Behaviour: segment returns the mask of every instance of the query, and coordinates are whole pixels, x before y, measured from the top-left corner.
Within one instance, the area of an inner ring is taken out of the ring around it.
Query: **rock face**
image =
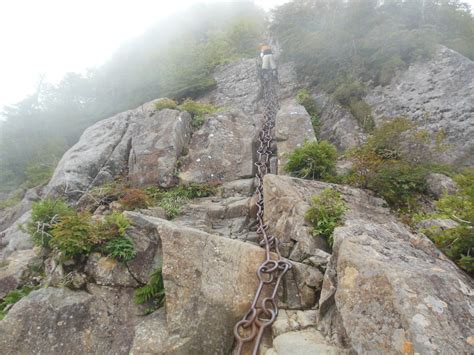
[[[337,228],[334,233],[333,254],[326,273],[320,300],[321,328],[341,345],[350,346],[358,353],[368,353],[382,351],[389,353],[431,353],[456,354],[473,352],[469,341],[473,327],[472,306],[473,282],[433,246],[425,236],[413,234],[401,224],[386,216],[381,208],[372,208],[366,211],[357,219],[347,218],[344,226]]]
[[[23,277],[28,271],[29,266],[33,264],[38,264],[38,257],[36,252],[33,248],[33,244],[29,235],[21,229],[21,225],[27,222],[31,215],[31,212],[27,212],[22,216],[12,225],[0,234],[0,299],[12,290],[20,286]]]
[[[257,122],[252,118],[238,111],[218,113],[208,116],[202,128],[193,134],[189,149],[189,154],[183,158],[183,162],[179,176],[180,180],[185,183],[223,182],[252,177],[254,169],[253,162],[253,148],[257,132]]]
[[[389,118],[399,116],[405,116],[422,127],[432,132],[443,130],[446,135],[447,143],[453,146],[443,157],[445,161],[467,166],[474,164],[474,62],[458,53],[445,47],[440,47],[432,60],[413,64],[408,70],[397,75],[388,86],[375,88],[365,99],[369,104],[373,106],[376,123],[380,123],[385,117]]]
[[[316,139],[309,114],[307,112],[304,107],[293,102],[293,103],[284,104],[278,112],[276,118],[274,135],[277,147],[278,157],[278,174],[283,174],[285,173],[283,169],[287,161],[288,154],[298,147],[302,146],[305,141],[315,141]]]
[[[158,184],[165,187],[174,184],[173,175],[175,171],[177,160],[190,137],[189,114],[167,109],[157,112],[154,107],[158,99],[147,103],[136,109],[124,112],[115,116],[99,122],[85,130],[79,141],[65,154],[59,163],[51,180],[46,188],[46,193],[52,195],[65,195],[71,200],[77,200],[84,192],[93,187],[112,181],[117,176],[129,174],[130,180],[133,185],[140,187],[152,184]]]
[[[131,137],[131,148],[129,158],[129,171],[128,175],[132,185],[139,187],[150,185],[170,186],[173,182],[176,163],[184,148],[186,148],[191,134],[190,115],[186,112],[181,112],[174,110],[165,109],[156,114],[151,117],[146,117],[138,123],[135,134]]]
[[[321,126],[320,131],[320,139],[329,141],[336,146],[339,151],[343,151],[361,144],[365,141],[366,136],[356,120],[351,113],[339,105],[331,98],[326,94],[322,92],[314,92],[312,96],[314,97],[318,106]]]
[[[1,211],[0,212],[0,231],[3,231],[9,227],[19,218],[24,214],[30,210],[33,202],[38,201],[41,197],[41,187],[29,189],[25,192],[21,202],[16,205]]]
[[[435,198],[439,199],[445,194],[453,194],[457,192],[458,188],[455,182],[449,177],[445,175],[437,173],[432,173],[427,176],[426,182],[428,190]]]
[[[135,341],[131,353],[174,353],[219,354],[229,353],[233,340],[233,326],[249,306],[257,286],[255,271],[264,258],[264,250],[254,245],[211,235],[194,229],[183,227],[167,221],[148,217],[142,217],[154,224],[163,244],[163,275],[166,294],[166,316],[155,316],[140,324],[137,329],[137,336],[142,340],[152,333],[155,337],[144,341]],[[322,274],[314,268],[306,265],[296,264],[295,274],[286,280],[288,284],[286,300],[295,302],[294,306],[300,308],[312,307],[311,297],[314,303],[316,291],[320,286]],[[313,274],[312,278],[302,277],[304,272]],[[152,330],[160,327],[160,331]]]
[[[282,176],[266,175],[264,183],[266,203],[265,217],[271,232],[282,240],[291,258],[318,263],[318,246],[311,243],[310,227],[305,225],[304,218],[310,197],[329,187],[339,191],[348,208],[340,227],[335,229],[333,253],[326,270],[319,304],[320,314],[317,326],[339,346],[360,353],[376,353],[380,351],[391,353],[472,353],[471,339],[473,324],[472,310],[473,282],[439,251],[425,236],[412,233],[383,207],[383,201],[362,190],[314,181],[308,181]],[[274,338],[274,348],[279,343]]]
[[[127,354],[134,335],[133,325],[136,320],[139,311],[134,304],[131,291],[92,287],[87,292],[53,288],[47,288],[35,291],[15,305],[9,312],[4,320],[0,322],[0,346],[3,354],[29,354],[36,353],[59,354],[77,354],[81,353],[100,354]]]
[[[241,110],[246,114],[254,114],[257,109],[257,105],[260,98],[260,83],[258,75],[258,68],[256,59],[246,59],[219,66],[215,69],[213,76],[217,83],[216,88],[203,98],[214,103],[215,105],[229,109],[237,109]]]

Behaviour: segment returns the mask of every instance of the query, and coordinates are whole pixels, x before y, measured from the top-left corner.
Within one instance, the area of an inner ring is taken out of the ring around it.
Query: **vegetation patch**
[[[398,117],[385,123],[374,130],[367,143],[348,152],[347,156],[353,163],[351,173],[342,180],[357,187],[370,189],[385,199],[390,206],[402,213],[412,213],[418,208],[419,202],[427,193],[426,177],[432,171],[449,171],[450,167],[435,164],[434,155],[444,149],[443,145],[439,139],[439,135],[434,136],[423,130],[418,130],[416,126],[405,118]]]
[[[156,204],[165,210],[167,217],[171,219],[177,217],[181,212],[182,207],[186,204],[189,199],[201,197],[207,197],[215,194],[216,190],[215,186],[203,184],[190,184],[188,185],[182,185],[174,187],[170,189],[163,189],[155,187],[150,187],[146,189],[146,193],[154,200]]]
[[[141,305],[146,305],[147,307],[144,314],[149,314],[160,308],[163,304],[165,299],[165,293],[163,280],[162,273],[162,269],[158,267],[151,275],[148,284],[142,287],[135,290],[135,300],[136,304]]]
[[[301,178],[326,180],[335,175],[335,170],[337,155],[337,150],[333,145],[326,141],[317,142],[315,141],[310,142],[306,141],[302,147],[297,148],[288,155],[288,161],[284,168],[288,172],[292,175]]]
[[[130,221],[120,213],[115,212],[107,215],[103,221],[93,219],[87,211],[77,212],[60,200],[46,199],[33,204],[31,221],[26,226],[35,244],[49,250],[60,252],[66,259],[77,258],[89,255],[92,251],[97,251],[123,262],[127,262],[134,258],[136,254],[131,240],[126,233],[130,225]]]
[[[344,214],[347,210],[346,204],[342,199],[341,194],[332,188],[327,188],[318,195],[312,197],[311,206],[306,213],[305,217],[313,226],[313,235],[321,237],[327,240],[328,244],[332,247],[333,243],[333,234],[334,230],[339,224]]]
[[[34,290],[38,289],[38,286],[28,286],[26,285],[22,287],[11,291],[0,300],[0,321],[5,317],[8,311],[11,307],[13,305],[19,301],[24,297]]]
[[[439,248],[461,268],[472,275],[474,275],[474,168],[469,168],[462,173],[455,176],[454,179],[458,185],[459,190],[456,194],[443,196],[436,204],[437,210],[435,214],[426,216],[426,218],[449,218],[457,222],[459,226],[445,230],[439,230],[425,229],[423,232],[434,241]]]
[[[320,132],[320,128],[321,124],[318,113],[319,112],[318,107],[316,101],[310,94],[306,89],[303,89],[298,91],[296,98],[297,98],[297,102],[303,106],[311,117],[311,121],[315,135],[318,139]]]

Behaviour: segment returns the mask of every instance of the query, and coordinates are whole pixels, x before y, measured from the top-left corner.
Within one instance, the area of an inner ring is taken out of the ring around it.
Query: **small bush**
[[[196,116],[203,116],[206,114],[212,113],[218,111],[217,107],[211,104],[202,103],[189,99],[187,99],[177,107],[181,110],[183,110],[189,112],[193,117]]]
[[[333,189],[327,188],[319,195],[313,196],[310,209],[306,212],[305,217],[313,226],[313,235],[325,238],[330,246],[332,247],[333,243],[333,237],[332,235],[334,230],[339,224],[342,217],[347,210],[347,208],[341,197],[340,193]]]
[[[38,289],[38,287],[36,286],[24,286],[22,287],[11,291],[0,300],[0,321],[4,318],[7,312],[7,308],[21,300],[22,298],[27,296],[28,294],[34,290]]]
[[[155,103],[155,109],[159,111],[159,110],[166,109],[175,109],[177,108],[177,104],[176,101],[172,100],[173,99],[164,98]]]
[[[199,130],[197,129],[201,128],[205,121],[204,117],[197,115],[199,116],[194,116],[191,121],[191,126],[194,131]]]
[[[48,248],[51,238],[50,231],[59,220],[63,217],[74,215],[74,210],[61,200],[49,198],[33,203],[31,220],[27,224],[27,229],[33,240],[36,245]]]
[[[148,207],[150,202],[148,197],[146,193],[142,190],[138,189],[125,189],[123,196],[117,201],[127,210],[132,210],[140,208],[144,208]]]
[[[410,211],[415,209],[417,205],[417,196],[427,193],[426,177],[428,172],[425,168],[412,165],[402,161],[389,161],[382,164],[373,178],[369,182],[367,187],[372,190],[385,199],[390,206],[397,209],[406,209]]]
[[[316,137],[320,136],[319,135],[321,123],[318,116],[318,107],[316,102],[314,98],[310,95],[308,91],[304,89],[297,92],[297,99],[298,103],[302,105],[306,110],[311,117],[311,121]]]
[[[67,257],[75,257],[81,255],[86,255],[90,253],[94,244],[92,238],[94,230],[90,215],[87,213],[79,213],[61,217],[58,223],[55,224],[51,231],[52,237],[50,241],[50,246],[62,252]]]
[[[362,99],[365,95],[365,87],[360,81],[356,80],[357,81],[347,82],[337,87],[333,95],[335,99],[340,103],[345,106],[349,106],[353,100],[357,101]]]
[[[352,99],[349,105],[349,109],[351,113],[358,122],[365,132],[371,132],[375,127],[375,123],[374,119],[372,115],[372,111],[371,106],[364,101],[359,99]]]
[[[111,239],[107,244],[105,249],[108,256],[122,262],[128,262],[135,258],[136,252],[134,248],[133,241],[128,237],[124,236],[119,238]]]
[[[326,141],[314,142],[305,142],[303,146],[295,149],[288,157],[288,161],[284,169],[294,176],[302,178],[317,179],[327,179],[334,175],[337,156],[337,150],[333,145]]]
[[[446,195],[437,202],[437,217],[451,218],[460,224],[459,226],[446,230],[433,233],[426,231],[427,236],[431,238],[441,250],[464,270],[474,275],[474,168],[468,168],[463,173],[455,176],[455,180],[460,190],[454,195]]]
[[[165,298],[165,293],[163,280],[162,275],[162,269],[158,268],[150,275],[150,279],[147,285],[140,288],[136,289],[135,294],[135,302],[140,305],[145,304],[149,305],[145,313],[149,314],[153,312],[163,305]]]

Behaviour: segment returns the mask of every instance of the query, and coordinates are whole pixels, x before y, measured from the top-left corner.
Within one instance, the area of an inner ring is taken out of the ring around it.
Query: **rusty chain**
[[[267,234],[268,227],[264,222],[264,209],[263,178],[269,172],[271,155],[272,131],[275,125],[276,114],[279,107],[275,87],[275,77],[266,71],[262,76],[264,111],[264,122],[258,138],[259,144],[257,151],[256,173],[257,183],[257,218],[258,226],[257,231],[260,241],[260,246],[265,249],[265,259],[257,270],[259,285],[250,308],[234,328],[234,334],[236,342],[235,353],[241,355],[245,349],[249,349],[253,355],[257,354],[263,336],[266,329],[273,324],[278,314],[278,308],[276,299],[279,286],[284,275],[292,266],[290,262],[282,258],[279,248],[279,240],[274,236]]]

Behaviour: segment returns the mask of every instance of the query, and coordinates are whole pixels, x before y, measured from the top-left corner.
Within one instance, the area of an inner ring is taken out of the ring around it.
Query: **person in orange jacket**
[[[271,72],[276,78],[277,76],[277,68],[273,55],[272,48],[267,44],[261,44],[261,51],[260,55],[262,59],[262,70],[265,74],[265,72]]]

